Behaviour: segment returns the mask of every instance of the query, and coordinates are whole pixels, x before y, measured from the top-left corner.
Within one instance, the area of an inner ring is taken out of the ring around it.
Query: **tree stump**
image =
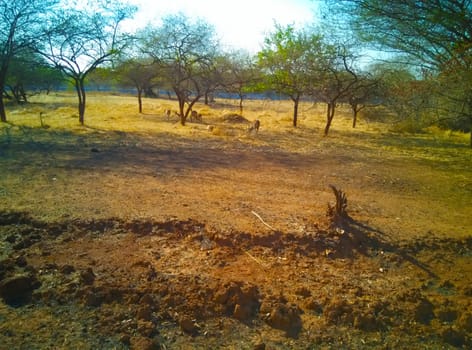
[[[329,185],[333,192],[335,196],[336,202],[334,205],[328,204],[327,215],[331,222],[332,226],[341,226],[344,220],[348,219],[347,206],[347,197],[345,193],[341,190],[337,188],[333,185]]]

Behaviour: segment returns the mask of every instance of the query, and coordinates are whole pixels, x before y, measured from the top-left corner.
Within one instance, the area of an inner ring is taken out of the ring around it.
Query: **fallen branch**
[[[276,231],[276,229],[271,226],[264,221],[261,217],[260,215],[253,211],[250,212],[257,217],[263,224],[269,228],[274,231]]]
[[[247,251],[244,252],[252,259],[264,268],[266,268],[266,265],[261,261],[252,255]]]

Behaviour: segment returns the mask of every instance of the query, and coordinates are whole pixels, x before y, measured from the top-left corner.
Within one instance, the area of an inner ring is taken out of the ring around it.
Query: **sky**
[[[158,26],[160,17],[181,12],[187,16],[201,18],[214,26],[218,37],[221,41],[223,48],[228,50],[243,49],[253,53],[259,51],[266,35],[274,30],[274,23],[285,25],[292,24],[299,28],[314,23],[316,2],[311,0],[242,0],[236,1],[222,0],[128,0],[139,7],[135,22],[139,27],[143,27],[145,23],[155,22]]]

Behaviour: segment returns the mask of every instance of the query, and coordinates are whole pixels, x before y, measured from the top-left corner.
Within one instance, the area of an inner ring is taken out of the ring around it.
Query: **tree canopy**
[[[214,28],[206,22],[200,19],[191,19],[181,13],[174,15],[170,15],[164,18],[161,26],[144,30],[139,37],[142,42],[142,50],[159,64],[162,73],[170,84],[178,99],[181,124],[184,126],[193,106],[205,93],[205,77],[213,70],[213,61],[218,52],[218,43],[215,36]]]
[[[276,30],[266,38],[263,49],[258,53],[259,65],[266,79],[266,88],[272,89],[289,97],[294,103],[293,122],[293,126],[297,127],[298,107],[300,98],[312,90],[313,86],[319,79],[320,75],[324,74],[328,65],[330,52],[330,47],[325,44],[321,35],[313,32],[298,31],[291,25],[284,27],[276,24]]]
[[[411,0],[399,1],[377,0],[347,0],[333,1],[327,0],[331,10],[337,11],[337,17],[350,24],[360,39],[379,49],[386,50],[399,54],[405,54],[409,63],[421,68],[423,72],[427,71],[429,75],[433,74],[442,87],[435,91],[443,100],[443,104],[454,105],[441,119],[455,119],[463,131],[470,131],[472,127],[472,52],[472,0]]]
[[[131,16],[135,9],[117,0],[113,1],[94,1],[85,1],[83,6],[58,9],[50,18],[50,25],[44,39],[36,46],[39,53],[44,56],[51,65],[60,70],[73,82],[78,98],[79,122],[83,125],[86,103],[85,80],[88,74],[101,65],[108,62],[122,50],[128,43],[127,37],[121,35],[119,26],[122,21]]]
[[[7,120],[4,105],[3,94],[7,77],[12,61],[26,51],[31,49],[35,43],[42,39],[48,24],[47,18],[50,13],[59,0],[0,0],[0,121],[4,122]]]

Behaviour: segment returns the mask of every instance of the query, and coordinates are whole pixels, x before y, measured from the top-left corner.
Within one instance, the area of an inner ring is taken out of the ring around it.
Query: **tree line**
[[[79,122],[84,125],[86,104],[86,84],[112,82],[124,86],[131,86],[137,91],[139,113],[143,111],[143,97],[152,97],[159,90],[171,91],[178,102],[180,122],[184,126],[196,102],[210,103],[216,94],[223,92],[238,96],[240,112],[248,95],[255,92],[276,92],[293,102],[293,126],[297,127],[299,102],[308,99],[326,104],[324,135],[328,134],[339,103],[351,106],[354,128],[361,109],[380,105],[399,121],[407,121],[413,128],[436,124],[440,126],[469,132],[472,124],[471,51],[471,2],[457,0],[392,2],[364,0],[323,1],[323,26],[302,29],[275,24],[272,32],[267,35],[259,52],[255,54],[238,51],[227,52],[222,49],[214,28],[202,19],[188,17],[180,13],[164,17],[159,25],[150,24],[132,33],[125,32],[124,23],[135,15],[136,8],[122,1],[26,0],[0,0],[0,121],[7,122],[5,101],[26,102],[30,87],[41,88],[47,92],[65,80],[73,85],[78,97]],[[363,54],[365,47],[392,53],[382,61],[366,61]]]

